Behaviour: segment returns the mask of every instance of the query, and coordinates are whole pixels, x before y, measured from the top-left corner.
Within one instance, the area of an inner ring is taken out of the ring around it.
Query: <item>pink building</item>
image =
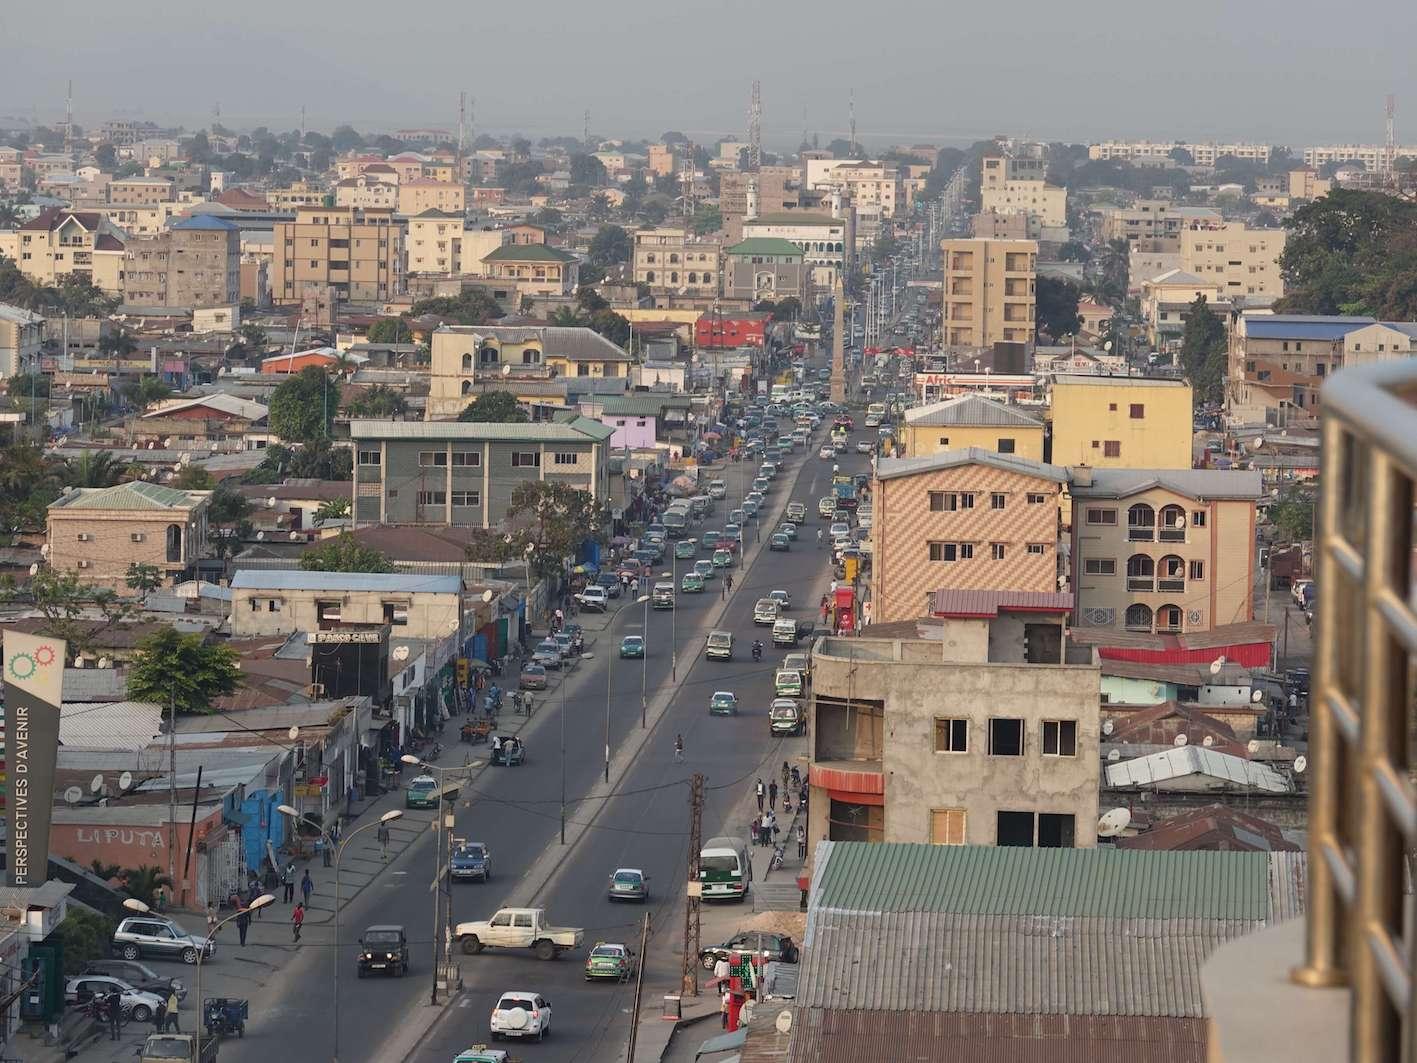
[[[666,432],[687,426],[690,403],[687,398],[664,395],[641,395],[605,399],[599,421],[614,431],[610,441],[610,449],[651,448],[655,446],[662,429]]]

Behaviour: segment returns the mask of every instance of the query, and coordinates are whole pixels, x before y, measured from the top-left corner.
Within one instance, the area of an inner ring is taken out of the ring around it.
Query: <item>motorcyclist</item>
[[[816,533],[817,544],[819,548],[823,545],[824,539],[824,530],[819,528]]]
[[[754,640],[752,647],[752,654],[754,661],[760,661],[763,653],[763,644],[761,640]]]

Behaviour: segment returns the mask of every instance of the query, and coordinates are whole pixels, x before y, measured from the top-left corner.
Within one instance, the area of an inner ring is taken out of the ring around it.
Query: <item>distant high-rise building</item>
[[[1034,339],[1036,241],[1026,240],[949,239],[942,242],[944,268],[943,293],[943,329],[947,346],[987,347],[997,342],[1030,342]]]

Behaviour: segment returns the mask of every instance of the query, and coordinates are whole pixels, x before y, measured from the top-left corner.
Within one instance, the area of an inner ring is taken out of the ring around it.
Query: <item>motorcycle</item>
[[[760,662],[763,654],[763,647],[761,641],[755,641],[752,647],[752,657],[755,662]]]

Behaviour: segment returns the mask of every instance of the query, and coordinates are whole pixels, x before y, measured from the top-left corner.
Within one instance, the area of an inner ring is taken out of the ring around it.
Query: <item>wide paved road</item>
[[[825,552],[815,548],[816,499],[827,492],[831,464],[815,456],[822,432],[806,454],[796,453],[768,499],[773,514],[795,499],[808,504],[811,523],[789,554],[762,551],[736,578],[721,626],[733,630],[740,640],[732,663],[708,662],[699,655],[709,614],[721,606],[717,579],[705,595],[678,595],[678,683],[670,676],[670,614],[649,612],[648,698],[672,690],[672,701],[640,756],[632,763],[604,808],[575,803],[603,773],[607,663],[612,670],[611,747],[640,727],[641,669],[639,662],[618,660],[619,635],[642,631],[643,607],[624,603],[595,644],[593,660],[581,663],[566,686],[564,764],[569,820],[594,823],[538,900],[558,924],[586,927],[586,941],[636,939],[641,907],[612,905],[604,896],[606,877],[617,866],[641,866],[653,877],[656,938],[650,945],[651,971],[678,967],[665,961],[680,929],[670,915],[682,894],[688,831],[687,777],[698,770],[708,777],[703,837],[721,833],[729,811],[755,779],[781,763],[779,744],[770,738],[766,713],[776,660],[766,629],[751,625],[752,603],[775,587],[792,592],[795,617],[808,620],[829,579]],[[429,998],[432,978],[432,830],[344,909],[340,978],[340,1058],[351,1063],[380,1058],[379,1046]],[[487,1040],[487,1018],[500,992],[514,988],[540,991],[554,1003],[553,1038],[518,1047],[527,1060],[613,1059],[627,1032],[630,989],[583,983],[584,949],[553,963],[499,952],[460,957],[466,987],[413,1058],[446,1063],[470,1043]],[[495,859],[492,883],[454,885],[453,921],[486,917],[516,892],[518,882],[545,850],[559,842],[561,698],[545,697],[527,730],[528,764],[485,771],[457,810],[457,835],[488,843]],[[260,1003],[259,1027],[270,1034],[223,1044],[222,1057],[236,1063],[269,1063],[274,1048],[282,1058],[324,1058],[332,1051],[332,935],[328,928],[307,928],[305,945]],[[355,938],[365,925],[402,923],[411,938],[413,970],[406,979],[355,979]],[[755,475],[756,462],[728,466],[729,494],[702,528],[720,527],[741,493],[736,478]],[[707,716],[708,695],[722,688],[734,689],[749,710],[735,719]],[[770,646],[762,663],[753,664],[749,650],[756,633]],[[686,764],[672,763],[674,733],[685,735]],[[840,461],[844,470],[864,470],[867,461],[853,453]],[[429,812],[408,812],[402,824],[432,823]],[[444,762],[460,761],[461,746],[445,755]],[[731,823],[732,833],[746,833],[746,823]]]

